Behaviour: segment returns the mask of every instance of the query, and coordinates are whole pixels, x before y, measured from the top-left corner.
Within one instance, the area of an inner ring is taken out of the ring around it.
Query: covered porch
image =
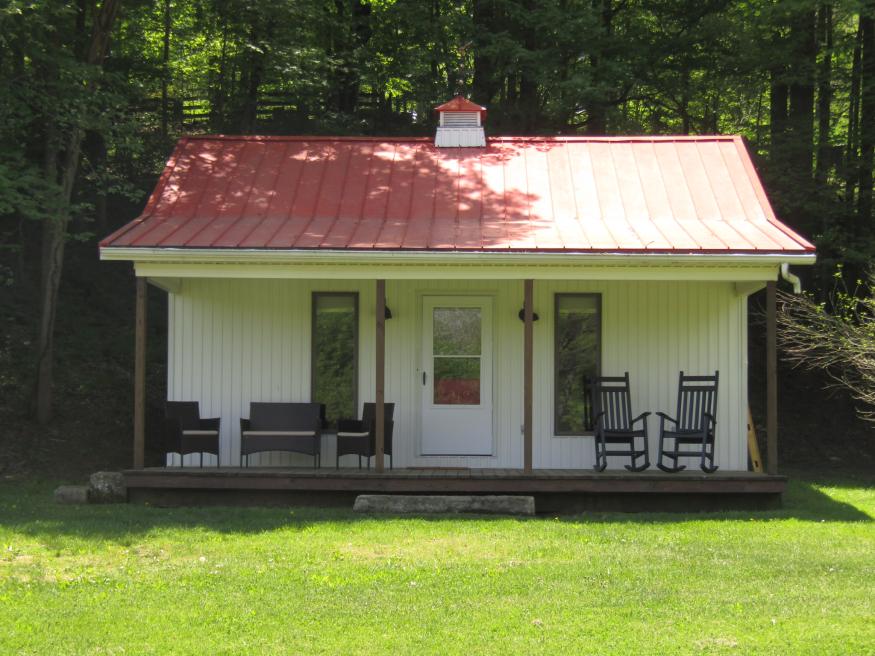
[[[604,376],[631,372],[634,411],[674,411],[678,373],[721,372],[717,462],[723,474],[744,474],[748,468],[747,375],[747,295],[766,286],[768,302],[769,415],[768,454],[777,453],[774,306],[776,268],[771,263],[711,264],[706,273],[679,262],[641,268],[574,264],[566,254],[561,265],[483,262],[466,266],[425,266],[421,260],[396,257],[379,265],[362,263],[350,277],[351,261],[330,270],[298,259],[279,272],[273,267],[223,267],[208,275],[199,264],[137,263],[138,315],[134,470],[145,465],[145,309],[149,285],[165,290],[169,303],[168,400],[199,400],[203,416],[222,417],[221,458],[204,457],[204,473],[191,472],[190,484],[258,478],[316,480],[343,490],[344,482],[384,474],[401,489],[412,480],[433,479],[445,487],[450,480],[511,480],[559,481],[548,485],[567,486],[575,479],[615,486],[626,460],[611,457],[608,471],[598,476],[592,472],[594,445],[591,430],[561,432],[557,417],[557,397],[561,391],[556,372],[558,299],[576,295],[598,300],[598,369]],[[355,358],[356,410],[365,402],[396,404],[393,459],[385,453],[385,427],[378,422],[373,471],[359,474],[355,457],[344,457],[336,474],[333,428],[322,431],[321,471],[305,474],[311,461],[302,455],[268,454],[232,475],[240,461],[238,420],[248,415],[249,401],[321,401],[313,386],[315,309],[320,294],[355,294],[357,308]],[[437,390],[426,385],[432,351],[423,347],[424,314],[438,297],[445,305],[452,300],[486,299],[492,317],[483,376],[492,382],[481,390],[490,409],[484,447],[472,453],[438,452],[423,442],[425,403]],[[167,481],[200,466],[198,456],[170,457],[166,471]],[[654,469],[635,483],[672,480]],[[652,462],[657,455],[655,418],[651,418],[650,447]],[[151,468],[146,478],[131,474],[131,480],[156,482],[162,475]],[[770,457],[769,474],[777,474],[776,458]],[[685,476],[686,486],[704,479]],[[374,278],[377,269],[387,278]]]

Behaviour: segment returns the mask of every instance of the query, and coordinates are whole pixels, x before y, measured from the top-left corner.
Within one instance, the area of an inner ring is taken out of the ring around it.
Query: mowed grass
[[[686,515],[592,514],[531,519],[358,517],[345,510],[244,508],[165,509],[139,506],[58,507],[51,501],[51,484],[0,483],[0,654],[689,654],[875,654],[875,489],[857,480],[829,483],[792,481],[783,509],[769,512]]]

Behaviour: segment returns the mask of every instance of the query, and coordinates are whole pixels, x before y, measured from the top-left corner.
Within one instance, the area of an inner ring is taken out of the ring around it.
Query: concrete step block
[[[535,515],[535,504],[533,496],[494,495],[398,495],[364,494],[357,497],[354,504],[353,511],[361,513],[420,514],[456,514],[461,513],[482,514]]]

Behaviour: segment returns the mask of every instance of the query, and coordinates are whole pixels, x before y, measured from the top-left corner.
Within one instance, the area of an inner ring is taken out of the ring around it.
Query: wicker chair
[[[241,464],[249,465],[249,454],[272,451],[294,452],[314,456],[314,469],[321,465],[321,437],[323,409],[319,403],[287,403],[253,402],[250,405],[250,418],[240,418],[241,434]]]
[[[368,469],[370,468],[370,458],[376,454],[376,403],[364,403],[362,419],[342,419],[338,420],[337,445],[337,457],[336,466],[339,470],[339,459],[341,455],[359,455],[359,469],[361,469],[361,458],[365,455]],[[390,457],[390,470],[392,467],[392,448],[394,403],[384,403],[384,453]]]
[[[203,467],[203,453],[210,453],[216,455],[216,466],[219,466],[219,448],[220,418],[201,418],[199,412],[199,402],[193,402],[167,401],[165,405],[165,415],[164,428],[165,444],[164,448],[165,454],[174,453],[180,454],[180,468],[186,454],[200,453],[200,466]]]

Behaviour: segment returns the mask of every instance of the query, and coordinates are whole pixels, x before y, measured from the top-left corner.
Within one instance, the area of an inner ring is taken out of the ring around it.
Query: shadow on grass
[[[161,508],[135,504],[113,505],[61,506],[52,501],[53,482],[16,483],[0,483],[0,529],[31,536],[51,545],[53,541],[68,538],[109,541],[127,546],[144,535],[183,528],[221,534],[257,534],[279,530],[302,531],[313,525],[350,524],[389,520],[406,520],[434,522],[475,520],[507,521],[508,517],[480,515],[405,516],[391,515],[366,516],[353,514],[349,507],[258,507],[224,506]],[[692,521],[764,521],[788,519],[816,522],[873,522],[873,517],[862,508],[835,498],[824,492],[819,486],[858,492],[867,498],[865,506],[871,506],[875,488],[862,482],[836,479],[814,483],[805,480],[791,479],[781,508],[757,511],[739,510],[712,512],[641,512],[631,513],[595,511],[566,515],[549,515],[545,517],[571,523],[610,523],[625,524],[682,523]],[[522,522],[543,521],[543,517],[510,519]]]

